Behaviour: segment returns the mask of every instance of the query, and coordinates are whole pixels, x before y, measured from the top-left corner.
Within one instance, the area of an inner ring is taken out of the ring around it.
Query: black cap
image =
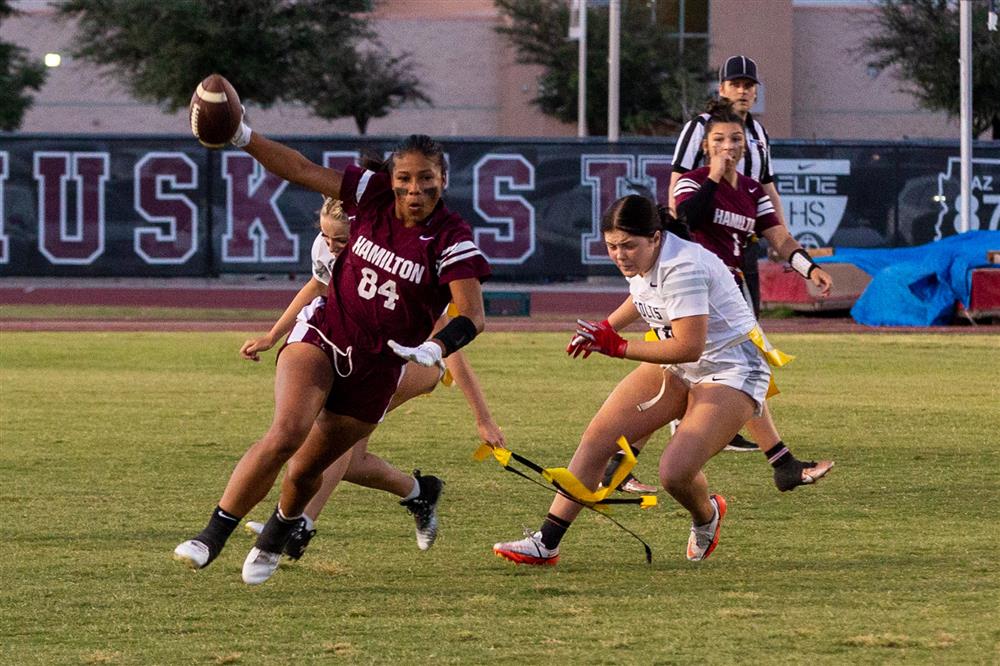
[[[726,81],[743,78],[752,80],[755,83],[760,84],[757,74],[757,66],[754,60],[745,56],[733,56],[728,58],[719,71],[719,80],[720,84]]]

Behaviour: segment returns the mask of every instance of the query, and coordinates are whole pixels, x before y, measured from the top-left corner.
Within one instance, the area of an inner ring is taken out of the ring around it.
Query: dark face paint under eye
[[[394,187],[393,189],[394,193],[397,198],[404,198],[407,193],[407,188],[403,187]]]
[[[429,198],[436,201],[436,200],[440,195],[440,190],[436,187],[428,187],[422,189],[423,194]]]

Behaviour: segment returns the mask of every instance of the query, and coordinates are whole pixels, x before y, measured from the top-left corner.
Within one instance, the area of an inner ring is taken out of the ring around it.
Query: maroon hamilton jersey
[[[760,235],[767,229],[780,225],[772,202],[759,183],[751,178],[737,174],[737,184],[734,189],[724,178],[718,185],[715,191],[708,219],[688,220],[693,240],[713,252],[730,268],[742,269],[742,252],[752,234]],[[675,184],[674,193],[677,207],[697,193],[708,177],[710,167],[701,167],[685,174]]]
[[[350,240],[335,262],[328,291],[325,321],[326,334],[338,345],[352,345],[364,351],[392,353],[385,344],[390,339],[406,346],[417,346],[427,339],[434,324],[451,300],[448,282],[465,278],[487,279],[490,274],[489,265],[474,241],[471,228],[460,216],[450,211],[440,202],[428,218],[421,224],[408,228],[395,215],[395,199],[389,174],[348,166],[343,175],[341,194],[346,209],[355,215],[350,226]]]

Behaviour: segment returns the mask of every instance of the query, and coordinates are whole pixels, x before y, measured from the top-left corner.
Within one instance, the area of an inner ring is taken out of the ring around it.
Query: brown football
[[[232,85],[220,74],[211,74],[200,83],[192,97],[189,108],[189,119],[192,132],[201,144],[209,148],[221,148],[227,145],[238,129],[242,116],[242,109],[239,97]]]

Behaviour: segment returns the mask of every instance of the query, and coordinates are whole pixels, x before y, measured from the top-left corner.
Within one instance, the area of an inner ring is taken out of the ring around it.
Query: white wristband
[[[249,144],[251,138],[252,130],[246,123],[241,120],[239,128],[232,138],[231,143],[238,148],[242,148]]]
[[[812,271],[818,266],[804,249],[799,248],[793,252],[789,258],[790,265],[795,271],[805,278],[809,278]]]

